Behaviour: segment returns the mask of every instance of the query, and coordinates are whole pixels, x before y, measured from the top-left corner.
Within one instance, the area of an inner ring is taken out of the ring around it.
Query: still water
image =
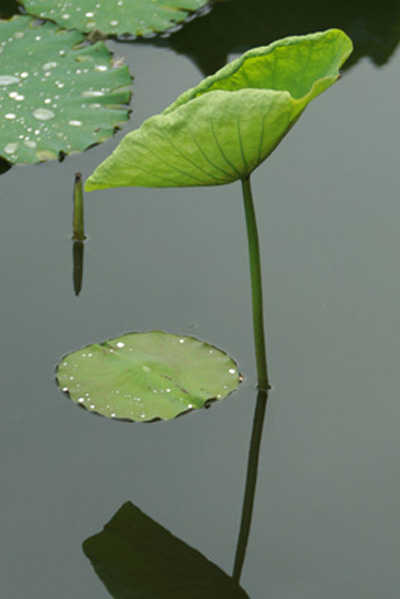
[[[239,183],[212,189],[120,189],[87,194],[86,212],[87,239],[82,293],[76,298],[72,287],[71,196],[74,172],[81,170],[85,178],[110,153],[124,134],[169,104],[178,94],[202,79],[199,60],[152,42],[143,44],[108,44],[117,55],[123,55],[135,77],[132,120],[112,140],[85,153],[69,157],[64,162],[9,169],[0,179],[1,355],[1,598],[106,599],[109,595],[81,550],[84,540],[102,529],[124,502],[129,501],[231,574],[239,527],[247,458],[256,395],[246,238]],[[252,599],[397,598],[399,590],[400,402],[400,277],[398,141],[399,137],[400,53],[393,48],[382,66],[361,55],[337,84],[314,102],[275,153],[253,176],[263,266],[268,364],[273,386],[265,422],[252,527],[241,583]],[[61,356],[88,343],[130,331],[152,329],[194,335],[227,350],[237,361],[246,378],[238,392],[219,404],[168,423],[130,424],[92,416],[66,399],[54,384],[54,368]],[[226,46],[230,59],[250,43],[241,40]],[[283,34],[300,32],[295,25]]]

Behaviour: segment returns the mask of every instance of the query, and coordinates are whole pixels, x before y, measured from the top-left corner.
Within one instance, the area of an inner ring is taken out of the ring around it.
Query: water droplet
[[[116,26],[118,25],[118,21],[116,20],[111,20],[110,23],[111,26]]]
[[[3,75],[1,76],[0,77],[0,85],[6,86],[9,85],[17,83],[21,80],[17,77],[9,75]]]
[[[85,16],[89,18],[95,17],[94,16],[94,12],[88,11],[90,12],[85,13]]]
[[[44,101],[45,104],[50,104],[52,100],[50,99],[52,98],[46,98]]]
[[[44,71],[48,71],[53,69],[57,67],[57,63],[55,62],[48,62],[44,64],[43,64],[42,68]]]
[[[65,13],[61,15],[62,18],[66,20],[68,20],[70,17],[70,15],[66,13]]]
[[[65,394],[66,393],[69,391],[69,388],[67,387],[63,387],[62,390]]]
[[[11,120],[15,119],[16,117],[16,115],[12,113],[7,113],[5,116],[6,119]]]
[[[229,373],[232,374],[236,374],[236,370],[232,368],[230,370],[229,368]]]
[[[181,338],[180,340],[179,338],[179,343],[184,344],[185,342],[185,340]]]
[[[95,409],[95,405],[93,403],[91,406],[90,404],[90,409]]]
[[[83,92],[80,94],[84,97],[97,97],[105,95],[103,94],[105,93],[99,90],[88,90]]]
[[[42,108],[38,108],[33,111],[33,116],[39,120],[44,120],[42,121],[53,119],[55,116],[54,112],[48,109]]]
[[[33,149],[37,147],[37,143],[35,141],[31,140],[25,140],[24,143],[25,146],[31,149]]]
[[[116,417],[116,413],[111,413],[110,417],[111,415],[111,418],[115,418]]]
[[[170,387],[169,389],[168,387],[166,390],[167,393],[170,393],[171,391]]]
[[[105,65],[97,65],[95,68],[96,71],[100,71],[103,72],[108,70],[108,67]]]
[[[122,348],[126,346],[125,345],[123,342],[119,342],[116,344],[118,348]]]
[[[187,408],[188,406],[188,409],[192,409],[194,407],[193,404],[188,404]]]
[[[86,400],[82,397],[78,398],[78,400],[79,403],[84,403],[85,401]]]
[[[9,143],[4,147],[4,151],[8,154],[14,154],[17,150],[18,146],[18,142],[13,142],[15,143]]]
[[[21,94],[17,94],[14,99],[17,101],[23,101],[25,98],[26,97]]]
[[[21,78],[27,78],[29,75],[29,73],[27,72],[22,72],[20,75]]]

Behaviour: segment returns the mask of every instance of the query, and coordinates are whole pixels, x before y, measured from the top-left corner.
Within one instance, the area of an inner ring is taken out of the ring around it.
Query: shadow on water
[[[196,64],[204,74],[211,74],[227,62],[229,54],[235,52],[242,52],[252,47],[267,44],[277,39],[292,35],[305,34],[334,27],[343,29],[352,39],[355,47],[354,53],[344,68],[349,68],[364,57],[368,57],[378,66],[384,65],[390,58],[399,42],[400,4],[397,0],[359,0],[359,2],[319,0],[289,0],[284,3],[271,2],[263,0],[230,0],[215,2],[212,10],[204,16],[194,20],[166,40],[154,39],[147,41],[153,44],[166,44],[179,53],[188,55]]]
[[[21,12],[21,8],[15,0],[1,0],[0,5],[0,18],[8,18],[15,14],[20,14]]]

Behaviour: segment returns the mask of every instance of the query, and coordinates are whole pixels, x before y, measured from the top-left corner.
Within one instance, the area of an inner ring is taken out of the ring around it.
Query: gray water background
[[[1,419],[0,423],[1,499],[1,597],[5,599],[73,598],[101,599],[109,596],[80,549],[84,539],[100,530],[127,499],[230,573],[238,532],[246,464],[256,392],[245,229],[239,184],[207,189],[121,189],[87,194],[86,210],[87,234],[83,289],[78,299],[73,294],[71,268],[71,192],[74,171],[81,170],[86,177],[109,154],[125,133],[168,105],[178,94],[199,81],[202,75],[190,60],[162,47],[110,43],[110,48],[123,55],[135,76],[132,120],[112,141],[59,163],[13,168],[0,178]],[[365,58],[345,73],[341,81],[313,103],[275,153],[253,176],[263,267],[268,360],[273,389],[267,409],[253,524],[241,583],[252,599],[397,598],[399,593],[400,401],[400,309],[400,216],[398,160],[398,100],[400,93],[400,52],[380,69]],[[135,330],[155,329],[198,336],[230,352],[247,379],[238,392],[222,403],[171,422],[146,425],[115,422],[86,413],[64,397],[54,384],[54,367],[64,354],[92,342]]]

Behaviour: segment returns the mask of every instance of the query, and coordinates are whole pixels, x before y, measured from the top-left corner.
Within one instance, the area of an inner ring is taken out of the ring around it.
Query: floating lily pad
[[[248,599],[246,592],[229,576],[200,553],[173,535],[159,524],[147,516],[131,503],[125,503],[101,532],[86,540],[83,545],[84,553],[90,560],[96,572],[113,599],[205,599]]]
[[[132,333],[98,344],[90,345],[66,356],[59,365],[57,371],[58,384],[64,392],[69,394],[70,398],[90,411],[109,417],[134,421],[169,420],[187,411],[204,407],[209,401],[222,399],[237,388],[241,378],[235,363],[227,354],[208,344],[191,337],[183,337],[158,331],[143,333]]]
[[[88,0],[25,0],[23,4],[28,12],[39,17],[53,20],[69,28],[73,28],[87,33],[97,31],[107,35],[113,35],[130,34],[134,36],[146,36],[156,32],[163,32],[186,19],[188,14],[198,10],[207,4],[207,0]]]
[[[112,187],[133,186],[156,187],[218,185],[245,178],[267,158],[293,126],[309,103],[338,79],[340,67],[352,51],[352,42],[342,31],[334,29],[314,34],[285,38],[267,46],[250,50],[182,95],[161,114],[152,117],[143,123],[141,127],[125,136],[111,156],[99,166],[87,181],[85,186],[88,191]]]
[[[80,46],[85,39],[79,32],[63,30],[51,23],[41,24],[28,16],[17,16],[8,21],[0,21],[0,90],[0,154],[12,163],[33,163],[44,160],[58,158],[59,154],[83,150],[110,137],[118,124],[128,119],[127,103],[130,99],[130,92],[126,87],[132,82],[127,66],[113,68],[112,56],[104,44],[100,42],[90,46]]]

